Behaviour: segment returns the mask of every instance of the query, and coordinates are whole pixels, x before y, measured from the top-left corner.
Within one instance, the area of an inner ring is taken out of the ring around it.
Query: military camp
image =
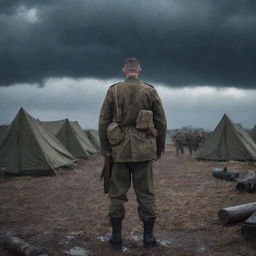
[[[256,68],[256,0],[226,0],[222,1],[200,0],[115,0],[108,1],[74,0],[0,0],[0,256],[256,256],[256,250]]]
[[[104,223],[102,213],[106,205],[101,196],[104,187],[99,178],[103,164],[100,154],[100,144],[98,130],[84,129],[80,126],[79,121],[71,121],[67,118],[53,121],[40,121],[40,116],[34,117],[22,107],[9,125],[3,126],[0,144],[1,189],[2,193],[0,197],[2,204],[9,209],[14,209],[18,214],[14,219],[19,224],[15,231],[16,236],[24,240],[19,240],[21,245],[27,241],[38,246],[43,243],[47,244],[47,251],[50,255],[54,255],[54,251],[64,251],[63,246],[55,246],[50,249],[47,241],[43,236],[37,243],[23,235],[23,223],[29,226],[33,223],[37,223],[41,230],[56,230],[54,240],[61,240],[62,235],[70,236],[81,244],[86,233],[73,218],[73,213],[87,224],[87,228],[92,234],[98,234],[95,242],[107,241],[108,230],[94,218],[95,212],[86,210],[93,205],[98,207],[98,213]],[[256,153],[256,144],[242,126],[232,121],[225,113],[214,130],[210,132],[202,129],[185,128],[167,131],[166,142],[166,151],[161,161],[155,161],[156,190],[158,194],[164,195],[157,199],[158,208],[160,212],[159,223],[172,223],[172,231],[164,233],[162,227],[157,227],[158,245],[157,252],[166,255],[174,249],[171,244],[171,240],[177,243],[182,240],[184,245],[177,250],[184,252],[189,251],[196,253],[201,243],[197,242],[204,238],[206,251],[215,251],[214,247],[209,244],[213,241],[218,245],[223,244],[223,238],[227,244],[234,240],[239,241],[234,248],[238,251],[247,250],[247,244],[243,237],[250,237],[253,231],[252,216],[243,227],[243,236],[239,235],[236,231],[239,226],[228,227],[234,234],[226,238],[222,225],[210,223],[218,220],[217,211],[229,211],[229,208],[221,209],[222,206],[238,205],[243,210],[247,203],[253,200],[254,192],[253,187],[246,193],[248,184],[252,184],[250,179],[240,179],[237,186],[240,192],[236,192],[232,181],[233,173],[245,178],[249,169],[255,169]],[[30,200],[25,205],[36,210],[37,215],[24,212],[19,202],[26,199],[22,194],[17,195],[16,191],[22,189],[30,194]],[[50,219],[45,219],[41,225],[37,216],[45,216],[45,207],[50,209],[47,214],[55,214],[55,223]],[[137,230],[125,234],[125,239],[129,242],[137,244]],[[54,196],[53,200],[45,202],[43,207],[40,206],[42,199]],[[12,226],[7,217],[1,215],[3,220],[7,226]],[[190,200],[191,196],[197,200],[197,207],[192,206]],[[75,196],[72,200],[73,206],[69,205],[70,201],[66,200],[73,192]],[[111,255],[111,249],[103,242],[107,255]],[[32,228],[30,234],[33,238],[37,232]],[[132,214],[128,212],[127,218],[128,222],[132,219]],[[225,217],[219,216],[220,221],[230,221]],[[39,176],[41,180],[25,178]],[[200,232],[194,231],[199,226],[203,228]],[[180,227],[184,227],[184,231],[174,231]],[[129,192],[129,197],[135,197],[134,192]],[[128,251],[134,250],[133,245],[129,245]],[[65,228],[62,232],[57,231],[59,227]],[[169,207],[169,196],[173,201]],[[67,217],[70,221],[60,221]],[[208,232],[209,228],[213,229],[212,234]],[[17,188],[10,191],[9,186]],[[10,202],[11,198],[18,198],[15,200]],[[168,214],[170,211],[176,215]],[[232,204],[229,202],[232,196]],[[184,243],[183,238],[187,237]]]
[[[16,175],[29,175],[38,176],[46,174],[57,174],[60,170],[75,168],[77,160],[81,158],[86,159],[99,156],[99,141],[97,132],[91,131],[88,133],[84,131],[76,120],[71,122],[67,119],[54,121],[46,121],[42,122],[37,118],[32,117],[24,108],[20,108],[20,109],[10,125],[4,125],[0,126],[0,167],[2,173]]]
[[[83,130],[77,121],[72,122],[67,119],[63,120],[55,121],[48,121],[42,122],[43,126],[57,138],[75,157],[80,158],[84,158],[86,159],[95,155],[99,154],[99,146],[96,141],[92,143],[87,135]]]
[[[75,163],[75,159],[71,153],[53,136],[43,128],[42,124],[31,116],[22,108],[21,108],[17,114],[13,121],[0,139],[0,166],[2,171],[12,174],[32,174],[37,175],[52,172],[62,167],[73,167]]]
[[[197,157],[198,160],[231,160],[252,161],[256,161],[256,144],[249,135],[243,128],[241,125],[236,124],[232,122],[225,113],[221,120],[198,154]]]

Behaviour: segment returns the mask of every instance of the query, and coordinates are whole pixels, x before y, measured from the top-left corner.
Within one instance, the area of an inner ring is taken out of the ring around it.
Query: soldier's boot
[[[144,238],[143,243],[144,241],[144,247],[146,248],[150,248],[156,246],[156,239],[153,235],[153,229],[155,221],[155,219],[149,219],[151,220],[144,221]]]
[[[111,218],[112,230],[112,235],[109,241],[109,242],[114,249],[122,249],[122,236],[121,232],[122,226],[122,218]]]

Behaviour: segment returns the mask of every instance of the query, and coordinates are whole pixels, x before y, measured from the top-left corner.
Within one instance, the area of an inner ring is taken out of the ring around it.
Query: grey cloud
[[[0,109],[2,110],[0,124],[9,124],[15,116],[21,106],[25,108],[31,115],[42,120],[55,120],[67,118],[79,121],[83,128],[97,128],[100,109],[102,103],[109,85],[115,82],[114,80],[86,79],[52,79],[46,81],[45,87],[41,88],[32,85],[22,84],[10,87],[0,87]],[[214,129],[225,112],[234,122],[240,123],[246,128],[252,128],[256,122],[256,90],[243,90],[241,89],[204,87],[168,88],[162,84],[156,87],[156,88],[162,100],[165,110],[168,123],[168,129],[173,129],[191,125],[198,128]]]
[[[128,0],[92,1],[86,0],[38,1],[12,0],[14,1],[0,1],[0,27],[1,31],[0,40],[0,86],[8,85],[25,82],[43,84],[45,79],[52,77],[61,77],[66,76],[75,78],[90,77],[109,79],[122,79],[121,68],[124,58],[134,55],[140,59],[143,67],[142,79],[152,82],[162,82],[173,87],[197,85],[228,86],[234,87],[255,88],[256,76],[254,75],[255,69],[256,50],[255,46],[256,36],[255,31],[256,23],[255,10],[256,2],[251,0],[225,0],[219,1],[203,0],[144,0],[138,1]],[[29,8],[37,8],[39,22],[31,23],[17,15],[20,5]]]

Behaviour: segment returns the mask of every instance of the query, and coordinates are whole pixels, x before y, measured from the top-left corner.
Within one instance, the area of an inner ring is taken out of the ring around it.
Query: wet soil
[[[114,252],[106,241],[111,231],[107,214],[109,202],[107,196],[103,194],[103,188],[99,178],[103,162],[102,158],[91,160],[80,160],[77,168],[57,176],[31,177],[18,177],[0,181],[0,236],[11,235],[16,236],[40,248],[50,256],[69,255],[70,250],[75,247],[84,248],[88,255],[142,255],[146,256],[167,255],[192,255],[213,256],[232,255],[247,256],[256,255],[256,242],[246,242],[241,235],[241,223],[227,225],[223,226],[218,219],[217,213],[221,208],[241,204],[255,202],[255,194],[239,193],[235,190],[235,183],[213,178],[211,172],[212,168],[222,168],[226,166],[230,169],[239,171],[242,176],[249,170],[256,170],[255,164],[251,163],[228,161],[230,162],[197,161],[187,153],[177,158],[174,152],[172,146],[159,161],[154,162],[154,172],[156,203],[158,214],[155,230],[155,235],[158,240],[158,247],[146,251],[142,246],[142,224],[137,215],[137,206],[136,197],[132,188],[128,194],[129,200],[126,204],[126,215],[123,225],[124,248],[122,252]],[[0,256],[11,255],[0,246]]]

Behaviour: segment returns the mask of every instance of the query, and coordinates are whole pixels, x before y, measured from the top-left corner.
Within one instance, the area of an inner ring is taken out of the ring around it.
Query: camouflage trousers
[[[138,205],[138,213],[141,220],[143,221],[154,218],[156,217],[155,212],[154,193],[154,189],[152,167],[152,161],[145,161],[143,162],[119,162],[113,163],[110,182],[109,191],[108,195],[110,199],[109,217],[120,218],[124,218],[125,214],[125,210],[124,203],[128,201],[126,194],[131,186],[131,181],[132,181],[135,193],[137,197]]]

